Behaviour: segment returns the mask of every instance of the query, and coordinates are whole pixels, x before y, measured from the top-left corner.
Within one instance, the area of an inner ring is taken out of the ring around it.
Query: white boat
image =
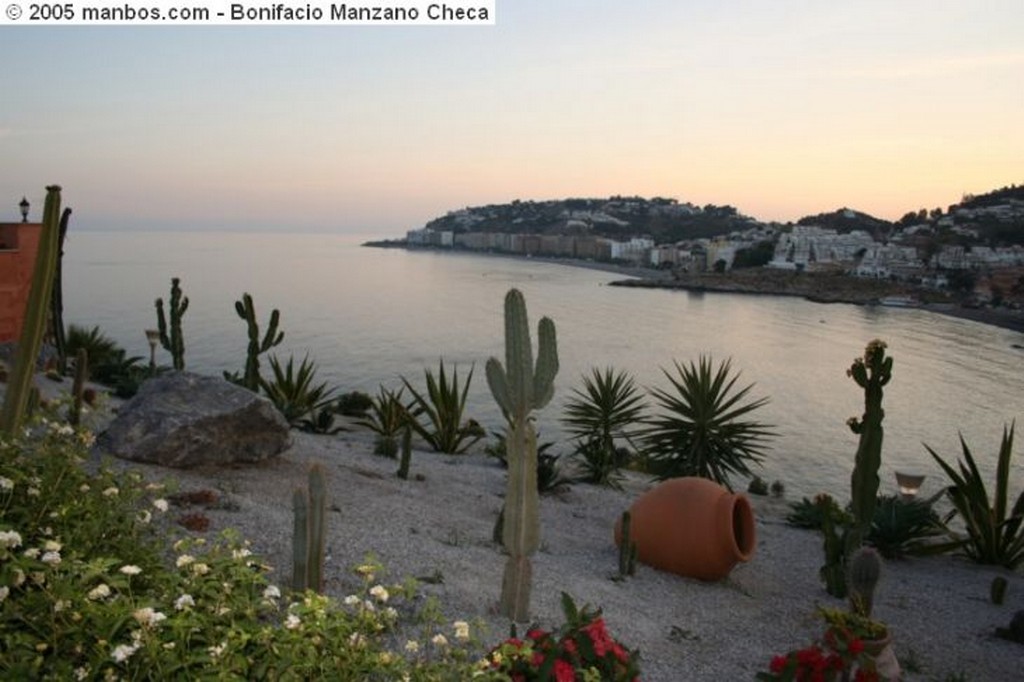
[[[915,299],[908,296],[888,296],[879,299],[878,303],[883,306],[894,307],[913,307],[918,305],[920,303]]]

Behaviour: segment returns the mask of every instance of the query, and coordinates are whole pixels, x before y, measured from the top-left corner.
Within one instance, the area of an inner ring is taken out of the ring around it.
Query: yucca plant
[[[326,383],[314,384],[317,369],[315,363],[306,356],[296,370],[294,366],[294,359],[291,355],[283,368],[277,356],[271,356],[269,363],[273,374],[273,381],[268,381],[262,378],[259,383],[264,392],[291,425],[298,426],[303,418],[328,401],[333,390],[328,388]]]
[[[356,424],[369,429],[377,434],[374,453],[393,458],[398,454],[398,438],[408,419],[408,407],[402,400],[404,388],[394,391],[386,389],[383,385],[379,387],[378,395],[373,398],[368,411]]]
[[[562,420],[568,433],[576,438],[575,453],[584,472],[581,481],[616,486],[619,468],[628,462],[630,453],[623,454],[617,440],[628,442],[642,420],[645,408],[643,396],[628,373],[608,367],[602,371],[594,367],[590,375],[583,375],[583,389],[574,389],[565,407],[565,415]]]
[[[945,519],[947,532],[953,540],[942,545],[941,549],[959,549],[973,561],[983,564],[1000,565],[1014,570],[1024,562],[1024,490],[1017,498],[1011,510],[1008,506],[1008,488],[1015,422],[1007,429],[1005,425],[997,461],[995,497],[991,500],[970,449],[961,433],[960,440],[964,460],[958,462],[958,470],[947,463],[931,448],[925,444],[926,449],[943,469],[953,483],[945,491],[955,510]],[[949,528],[953,516],[958,516],[964,525],[967,534],[964,538]]]
[[[426,392],[421,394],[405,377],[401,379],[412,395],[414,408],[411,414],[413,429],[438,453],[461,454],[485,435],[483,428],[473,420],[463,421],[467,396],[473,374],[472,367],[460,391],[457,367],[453,369],[450,382],[442,359],[437,376],[429,369],[425,370]],[[426,423],[421,423],[419,417],[425,417]]]
[[[68,327],[65,342],[68,356],[75,356],[79,349],[84,349],[87,354],[88,367],[96,368],[105,364],[116,363],[124,360],[125,352],[119,347],[117,343],[102,333],[98,326],[94,326],[90,329],[73,324]]]
[[[755,384],[739,389],[735,387],[740,374],[731,375],[731,360],[725,360],[714,369],[711,358],[702,356],[698,363],[685,365],[675,362],[676,376],[663,369],[664,374],[671,384],[672,390],[652,389],[651,393],[664,412],[650,419],[643,435],[648,470],[659,480],[684,476],[698,476],[710,479],[730,489],[730,475],[752,476],[748,463],[759,463],[763,458],[765,442],[774,434],[771,427],[749,418],[750,414],[768,402],[768,397],[743,402]]]

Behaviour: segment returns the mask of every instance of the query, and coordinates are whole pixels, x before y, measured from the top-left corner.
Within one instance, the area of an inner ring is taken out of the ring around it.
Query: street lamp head
[[[26,224],[30,206],[30,204],[27,199],[23,196],[22,200],[19,203],[19,207],[22,218],[22,222]]]
[[[145,335],[149,344],[151,348],[155,348],[160,338],[160,334],[158,330],[149,329],[145,330]]]

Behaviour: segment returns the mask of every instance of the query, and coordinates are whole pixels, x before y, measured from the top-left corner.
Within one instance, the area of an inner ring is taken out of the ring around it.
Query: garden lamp
[[[895,474],[900,495],[905,502],[909,502],[915,498],[926,476],[922,475],[909,474],[896,471]]]
[[[151,351],[150,370],[150,375],[154,376],[156,372],[155,352],[157,344],[160,338],[160,333],[158,330],[150,329],[145,330],[145,335]]]
[[[22,223],[27,223],[27,219],[29,211],[30,205],[27,199],[23,196],[22,200],[19,203],[19,207],[22,218]]]

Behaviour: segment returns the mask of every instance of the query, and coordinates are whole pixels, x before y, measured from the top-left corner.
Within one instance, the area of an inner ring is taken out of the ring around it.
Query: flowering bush
[[[865,653],[863,641],[850,630],[844,627],[832,625],[825,632],[822,643],[814,643],[803,649],[795,650],[772,658],[768,672],[762,672],[757,675],[758,680],[825,682],[846,681],[852,679],[856,682],[878,682],[879,678],[872,658]]]
[[[537,680],[554,680],[558,682],[631,682],[639,680],[638,652],[628,650],[608,633],[600,611],[592,611],[586,606],[578,610],[570,596],[562,592],[562,603],[567,623],[554,634],[536,627],[529,629],[524,640],[513,636],[488,652],[482,664],[486,670],[499,672],[515,682],[531,682]]]

